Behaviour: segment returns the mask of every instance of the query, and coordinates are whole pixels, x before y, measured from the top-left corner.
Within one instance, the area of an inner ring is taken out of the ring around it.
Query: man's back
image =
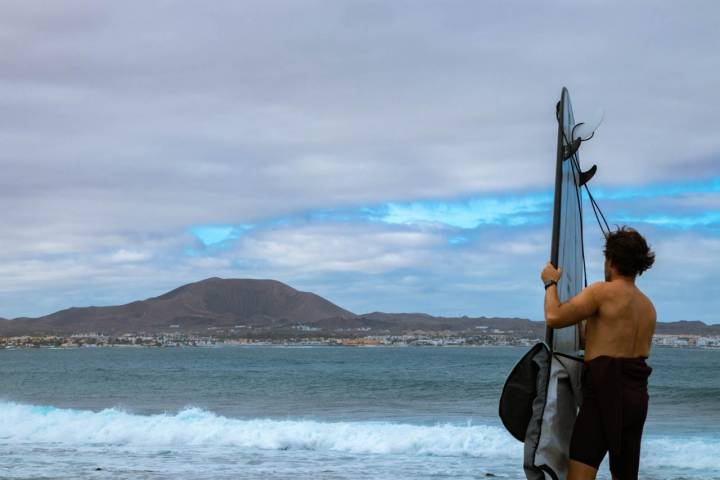
[[[586,337],[585,356],[586,362],[602,355],[614,357],[648,357],[655,328],[656,314],[653,304],[637,287],[633,282],[619,279],[607,282],[599,282],[591,286],[598,305],[597,313],[588,319],[586,326]]]
[[[656,312],[651,302],[635,285],[636,278],[653,265],[654,255],[644,238],[633,229],[623,227],[607,234],[605,249],[605,281],[591,285],[563,304],[559,300],[557,284],[563,273],[548,262],[540,276],[546,286],[545,305],[545,317],[547,325],[552,328],[563,328],[587,319],[586,327],[585,363],[583,369],[582,382],[583,401],[574,426],[569,452],[568,480],[594,479],[603,458],[610,451],[610,469],[614,478],[636,479],[638,474],[642,433],[648,408],[647,380],[652,370],[645,361],[649,354],[656,321]]]

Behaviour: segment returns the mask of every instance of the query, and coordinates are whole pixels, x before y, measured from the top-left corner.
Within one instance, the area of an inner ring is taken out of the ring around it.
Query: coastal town
[[[67,336],[56,335],[0,337],[0,349],[27,348],[87,348],[110,347],[205,347],[267,345],[286,346],[294,345],[315,346],[353,346],[358,347],[381,346],[432,346],[455,347],[510,346],[530,346],[541,340],[541,338],[517,335],[512,331],[494,329],[477,335],[462,335],[446,332],[416,332],[399,335],[349,335],[345,332],[339,332],[335,335],[323,332],[311,332],[303,331],[304,335],[292,335],[264,334],[240,336],[219,332],[209,335],[205,334],[173,332],[169,333],[127,333],[119,335],[113,335],[91,332],[74,334]],[[720,349],[720,336],[655,334],[653,344],[658,347],[716,349]]]

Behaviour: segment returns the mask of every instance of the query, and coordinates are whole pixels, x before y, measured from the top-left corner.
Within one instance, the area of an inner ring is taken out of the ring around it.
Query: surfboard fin
[[[582,138],[577,138],[570,144],[564,146],[563,156],[565,161],[577,152],[582,142]]]
[[[588,121],[579,123],[574,126],[572,130],[572,139],[580,138],[584,141],[588,140],[593,137],[596,130],[602,124],[604,117],[604,112],[601,108],[597,110]]]
[[[589,180],[593,178],[593,177],[597,171],[597,167],[598,166],[594,165],[586,171],[585,172],[581,172],[579,178],[579,186],[582,186],[586,184]]]

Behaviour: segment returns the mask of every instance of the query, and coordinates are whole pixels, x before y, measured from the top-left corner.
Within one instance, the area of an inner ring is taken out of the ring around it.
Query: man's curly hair
[[[621,226],[615,231],[609,233],[606,239],[606,243],[604,251],[605,256],[622,276],[634,277],[640,275],[654,264],[655,255],[648,245],[645,239],[634,229],[626,226]]]

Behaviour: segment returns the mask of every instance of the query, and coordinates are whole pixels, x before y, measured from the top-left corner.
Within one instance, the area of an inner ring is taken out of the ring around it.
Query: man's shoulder
[[[587,290],[595,295],[600,294],[606,290],[608,286],[608,282],[603,281],[599,281],[591,284],[586,287],[586,291]]]
[[[618,289],[618,285],[613,284],[613,282],[603,281],[598,281],[588,285],[587,289],[598,303],[603,303],[617,299],[618,294],[623,295]]]
[[[650,298],[642,291],[638,289],[638,294],[641,299],[641,300],[646,306],[650,315],[653,319],[655,319],[657,315],[656,310],[654,304]]]

